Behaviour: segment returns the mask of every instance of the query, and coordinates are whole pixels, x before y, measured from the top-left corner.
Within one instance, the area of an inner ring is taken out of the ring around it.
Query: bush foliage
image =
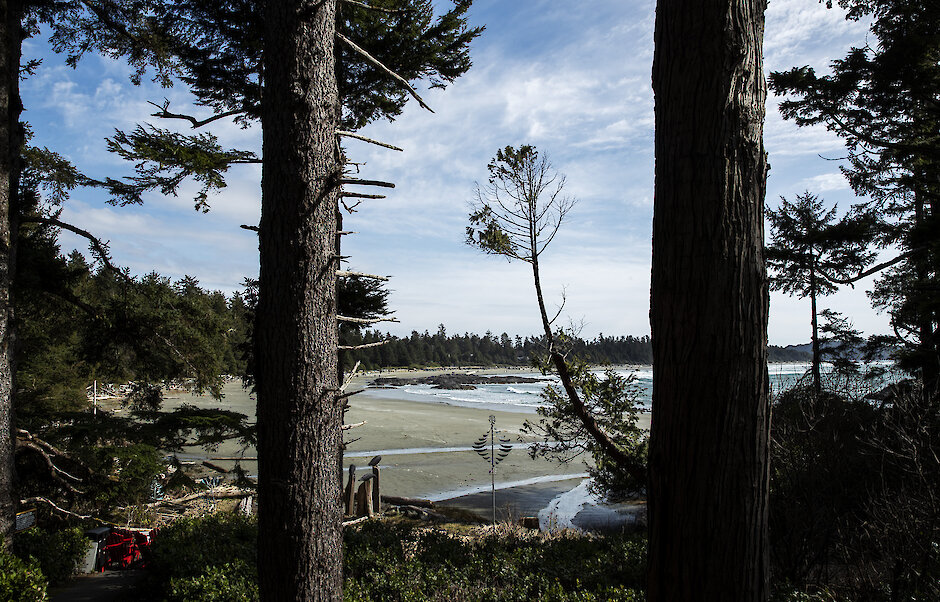
[[[0,544],[0,600],[12,602],[42,602],[47,600],[46,582],[37,562],[33,560],[25,561],[8,552]]]
[[[13,553],[25,561],[36,563],[45,577],[51,585],[57,585],[64,582],[72,576],[90,546],[90,540],[86,538],[81,528],[74,527],[57,530],[49,530],[33,527],[15,535],[13,542]]]
[[[356,529],[348,529],[345,534],[345,576],[344,601],[426,601],[469,602],[546,600],[559,602],[620,601],[641,601],[646,559],[646,540],[635,536],[588,537],[584,536],[545,537],[513,532],[467,537],[405,523],[373,520]],[[218,514],[204,518],[183,520],[161,531],[154,547],[154,593],[161,599],[192,602],[229,601],[250,602],[258,599],[257,568],[255,554],[256,520],[235,515]]]

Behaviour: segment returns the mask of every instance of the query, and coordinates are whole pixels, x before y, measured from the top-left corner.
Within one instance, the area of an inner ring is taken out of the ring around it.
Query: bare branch
[[[363,193],[347,192],[342,192],[340,197],[349,198],[372,199],[381,199],[388,198],[384,195],[372,194]]]
[[[22,499],[18,502],[23,506],[36,503],[42,503],[51,507],[58,512],[82,520],[94,520],[104,524],[110,524],[105,521],[98,518],[92,515],[82,515],[62,508],[50,500],[44,497],[40,497],[39,496]]]
[[[344,185],[352,185],[373,186],[389,188],[395,188],[396,186],[394,183],[375,180],[369,180],[354,178],[343,178],[339,182]]]
[[[361,324],[373,324],[381,322],[386,322],[399,323],[398,318],[359,318],[337,315],[337,321],[342,322]]]
[[[336,36],[368,61],[392,77],[408,90],[411,95],[416,99],[420,106],[433,113],[434,112],[423,100],[405,79],[391,70],[360,47],[340,33],[336,31]]]
[[[339,390],[340,392],[344,392],[351,382],[359,368],[362,362],[357,361],[352,370],[349,374],[344,382],[341,386]],[[342,399],[342,397],[338,397],[337,399]]]
[[[375,140],[359,134],[352,132],[341,130],[337,130],[335,135],[357,139],[369,143],[401,152],[403,152],[404,149],[390,144]]]
[[[78,494],[84,494],[84,492],[79,490],[74,487],[59,474],[64,475],[73,480],[81,483],[82,480],[69,474],[56,466],[49,454],[33,442],[22,439],[16,439],[16,447],[28,449],[39,455],[45,462],[49,469],[51,476],[62,484],[68,491]]]
[[[341,1],[351,5],[370,10],[392,14],[402,14],[413,11],[410,9],[391,9],[373,6],[357,0],[341,0]]]
[[[349,346],[343,345],[338,346],[338,349],[343,350],[352,350],[368,348],[372,348],[382,346],[388,343],[390,339],[380,341],[366,344],[354,345]]]
[[[343,431],[349,430],[363,426],[368,423],[366,422],[368,421],[361,421],[361,422],[349,424],[345,424],[341,427]]]
[[[259,232],[259,228],[258,226],[254,226],[242,224],[242,225],[238,226],[242,229],[248,230],[250,231]]]

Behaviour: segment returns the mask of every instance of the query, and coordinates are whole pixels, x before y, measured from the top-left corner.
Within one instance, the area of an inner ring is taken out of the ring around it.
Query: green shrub
[[[84,558],[91,543],[85,536],[82,529],[77,526],[54,531],[33,527],[15,535],[13,542],[13,552],[22,559],[34,558],[43,574],[48,580],[50,585],[58,585],[69,579]]]
[[[239,514],[217,513],[201,518],[188,518],[179,520],[159,531],[152,546],[154,568],[159,572],[164,572],[174,577],[195,577],[200,575],[204,568],[240,562],[254,570],[257,565],[256,557],[257,523],[255,518]]]
[[[218,566],[210,566],[198,576],[170,579],[167,601],[172,602],[255,602],[259,599],[256,569],[243,561],[239,560]]]
[[[41,602],[47,600],[46,582],[38,564],[35,560],[25,561],[8,552],[0,544],[0,600],[11,602]]]

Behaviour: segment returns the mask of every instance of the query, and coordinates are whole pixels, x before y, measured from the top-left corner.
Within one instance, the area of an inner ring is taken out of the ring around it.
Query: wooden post
[[[356,465],[350,465],[349,472],[348,481],[345,492],[346,505],[345,510],[345,514],[350,515],[355,515],[356,510],[355,501],[355,483]]]
[[[380,480],[380,473],[378,465],[372,466],[372,471],[374,484],[372,487],[372,508],[375,513],[381,513]]]

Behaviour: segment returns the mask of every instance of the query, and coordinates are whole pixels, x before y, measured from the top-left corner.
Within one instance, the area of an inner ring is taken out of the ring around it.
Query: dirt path
[[[50,590],[50,602],[121,602],[140,598],[135,591],[141,583],[146,574],[144,570],[133,569],[129,570],[114,570],[80,576],[66,585]]]

